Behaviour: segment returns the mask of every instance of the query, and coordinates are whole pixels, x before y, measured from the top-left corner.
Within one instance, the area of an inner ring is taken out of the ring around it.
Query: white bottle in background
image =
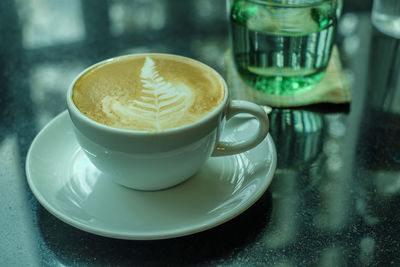
[[[400,38],[400,0],[374,0],[372,11],[372,22],[375,27],[380,31],[386,34],[395,38]]]

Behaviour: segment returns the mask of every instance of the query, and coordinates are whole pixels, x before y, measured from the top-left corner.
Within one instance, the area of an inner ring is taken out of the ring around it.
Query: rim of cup
[[[201,126],[222,112],[225,107],[228,103],[229,91],[226,83],[222,76],[214,69],[203,62],[184,56],[166,53],[138,53],[136,54],[130,54],[113,57],[101,61],[86,68],[81,72],[74,79],[68,88],[67,95],[66,97],[68,110],[78,117],[82,121],[99,130],[126,135],[140,135],[144,136],[151,135],[164,135],[180,133]],[[129,129],[119,128],[100,123],[88,117],[79,110],[72,99],[74,85],[85,73],[101,65],[124,59],[125,58],[147,56],[159,56],[176,57],[196,63],[205,68],[215,75],[222,83],[224,91],[224,97],[222,102],[208,114],[196,121],[180,126],[159,131],[144,131]]]

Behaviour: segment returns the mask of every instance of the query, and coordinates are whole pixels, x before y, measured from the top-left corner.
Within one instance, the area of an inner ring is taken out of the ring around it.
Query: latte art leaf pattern
[[[194,102],[194,97],[191,89],[182,82],[174,82],[166,81],[159,73],[153,60],[147,56],[143,65],[140,76],[143,87],[140,91],[140,97],[134,100],[124,101],[116,97],[106,96],[102,101],[103,112],[108,116],[118,120],[123,124],[134,124],[136,120],[142,125],[144,121],[148,126],[149,130],[159,131],[168,128],[183,117]]]

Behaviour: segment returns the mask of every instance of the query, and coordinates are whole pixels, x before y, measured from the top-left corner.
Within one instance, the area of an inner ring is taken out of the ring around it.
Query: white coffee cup
[[[256,146],[267,136],[269,128],[269,120],[264,110],[259,106],[251,102],[235,100],[229,101],[229,89],[222,77],[214,70],[207,66],[214,76],[222,79],[225,93],[223,100],[217,107],[204,117],[194,122],[178,127],[158,132],[150,132],[116,128],[94,121],[81,112],[77,107],[72,98],[74,85],[88,71],[105,62],[109,62],[122,58],[119,57],[100,62],[88,68],[78,75],[69,88],[67,94],[67,106],[77,139],[84,152],[93,164],[108,177],[117,183],[130,188],[141,190],[158,190],[168,188],[183,182],[196,173],[210,156],[225,156],[243,152]],[[249,114],[259,121],[258,127],[248,139],[231,142],[221,141],[221,133],[227,120],[239,113]],[[203,63],[189,59],[203,65]]]

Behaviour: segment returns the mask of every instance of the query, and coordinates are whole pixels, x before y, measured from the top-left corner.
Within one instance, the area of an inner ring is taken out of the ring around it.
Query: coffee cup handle
[[[222,156],[235,154],[244,152],[258,145],[262,141],[264,140],[268,133],[269,129],[269,120],[265,110],[258,105],[247,101],[237,100],[233,100],[228,107],[226,116],[226,120],[228,120],[234,116],[241,113],[250,114],[256,118],[259,124],[256,133],[248,138],[244,140],[235,141],[231,142],[223,141],[218,141],[215,149],[212,156]]]

